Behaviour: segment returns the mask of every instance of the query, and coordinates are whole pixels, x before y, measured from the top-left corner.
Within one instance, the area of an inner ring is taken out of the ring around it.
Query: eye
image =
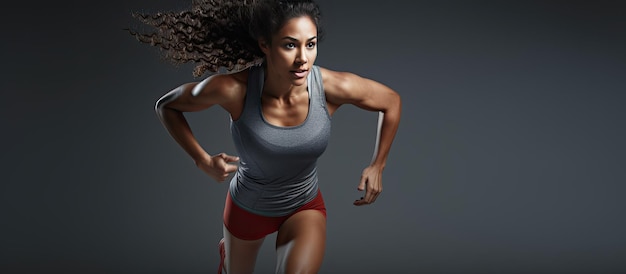
[[[314,42],[309,42],[307,45],[308,48],[314,48],[316,45],[316,43]]]
[[[284,46],[288,49],[293,49],[295,48],[295,44],[293,43],[289,43]]]

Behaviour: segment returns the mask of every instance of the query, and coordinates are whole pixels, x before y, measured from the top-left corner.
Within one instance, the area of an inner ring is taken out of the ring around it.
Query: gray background
[[[320,1],[328,33],[319,47],[318,66],[348,71],[383,82],[402,94],[404,115],[384,173],[385,190],[375,205],[357,208],[350,203],[361,196],[356,190],[360,173],[372,156],[377,114],[347,106],[334,115],[332,141],[319,163],[321,185],[328,208],[328,242],[322,273],[609,273],[626,272],[625,171],[626,36],[626,1]],[[1,21],[2,99],[0,103],[2,134],[0,210],[0,270],[7,272],[122,273],[214,273],[218,262],[216,245],[221,236],[221,215],[227,184],[216,184],[201,173],[165,131],[152,111],[155,100],[162,94],[184,82],[194,81],[190,66],[175,67],[159,59],[158,51],[131,38],[122,28],[136,24],[129,12],[186,8],[190,1],[52,1],[39,4],[23,0],[4,7]],[[228,131],[228,115],[218,108],[187,115],[197,136],[210,153],[235,153]],[[265,243],[257,264],[258,274],[274,271],[273,235]]]

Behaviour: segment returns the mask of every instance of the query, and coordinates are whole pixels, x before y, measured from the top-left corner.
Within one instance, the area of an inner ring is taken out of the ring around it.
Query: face
[[[293,85],[300,86],[306,84],[306,78],[317,56],[317,28],[311,19],[307,16],[303,16],[290,19],[284,25],[272,38],[271,43],[260,41],[259,44],[266,56],[268,73],[282,81],[289,82]]]

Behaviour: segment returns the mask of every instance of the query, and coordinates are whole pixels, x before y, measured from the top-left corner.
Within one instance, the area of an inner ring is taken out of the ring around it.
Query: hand
[[[363,170],[360,183],[357,188],[360,192],[365,190],[365,195],[358,200],[356,200],[353,204],[357,206],[367,205],[375,202],[377,198],[382,191],[382,173],[383,169],[373,166],[369,166]]]
[[[200,169],[212,178],[219,182],[223,182],[231,173],[237,170],[237,165],[230,164],[228,163],[239,161],[239,157],[233,156],[228,155],[224,153],[220,153],[213,156],[208,157],[200,161],[197,161],[196,164]]]

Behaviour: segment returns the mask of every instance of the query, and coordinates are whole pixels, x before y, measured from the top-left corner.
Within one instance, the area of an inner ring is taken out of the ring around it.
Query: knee
[[[322,263],[324,254],[325,242],[323,237],[318,237],[313,241],[303,241],[300,239],[295,239],[277,247],[277,273],[295,274],[318,273]]]
[[[290,274],[295,273],[317,273],[321,266],[324,254],[326,235],[326,221],[324,216],[319,212],[312,210],[306,210],[295,214],[288,219],[280,228],[276,239],[277,261],[277,273],[286,273]]]
[[[276,273],[283,274],[317,274],[318,272],[318,270],[313,270],[306,268],[292,268],[285,271],[279,271]]]
[[[277,265],[277,269],[276,273],[285,274],[314,274],[318,273],[320,268],[321,260],[318,261],[314,259],[312,260],[300,258],[297,260],[284,260],[284,263],[280,265]]]

